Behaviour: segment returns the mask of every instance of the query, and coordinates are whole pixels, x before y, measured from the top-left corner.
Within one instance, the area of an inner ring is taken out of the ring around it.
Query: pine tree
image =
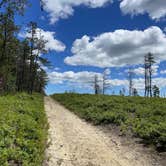
[[[134,88],[133,91],[133,96],[138,96],[138,92],[136,88]]]
[[[1,43],[0,48],[1,46],[0,63],[0,74],[2,78],[3,82],[3,90],[5,91],[9,91],[15,87],[11,87],[13,84],[14,86],[15,79],[13,73],[15,66],[16,65],[12,62],[15,61],[15,57],[17,52],[18,41],[15,36],[15,34],[18,30],[17,26],[14,23],[14,9],[10,6],[8,6],[0,15],[0,25],[1,39]]]
[[[25,40],[24,41],[20,43],[20,49],[19,49],[20,51],[17,57],[17,77],[16,81],[17,91],[27,91],[28,85],[28,74],[29,62],[30,56],[29,58],[30,52],[30,48],[28,44],[28,42],[29,41]]]
[[[45,71],[41,67],[41,65],[50,65],[47,59],[43,58],[41,55],[47,52],[45,49],[45,45],[47,41],[45,41],[38,28],[36,23],[30,21],[29,28],[29,32],[31,36],[23,41],[18,41],[17,36],[19,29],[15,22],[15,18],[14,20],[16,14],[23,14],[25,7],[27,3],[27,0],[2,0],[0,3],[0,92],[28,91],[30,94],[34,91],[41,92],[39,93],[44,93],[44,88],[47,82],[47,75]]]
[[[153,71],[152,66],[155,62],[153,54],[149,53],[145,56],[145,96],[147,97],[151,97],[153,96],[152,91],[152,77]]]
[[[35,91],[41,93],[45,94],[44,93],[45,87],[48,81],[48,78],[46,73],[43,69],[39,69],[37,72],[36,76],[35,85]]]
[[[34,22],[30,22],[29,27],[28,33],[31,35],[26,39],[29,41],[30,49],[30,58],[29,73],[28,90],[29,93],[32,93],[34,91],[35,87],[35,77],[36,79],[38,69],[40,69],[40,65],[39,64],[43,65],[47,65],[50,63],[47,61],[48,60],[41,57],[41,54],[46,53],[47,53],[47,50],[45,48],[45,43],[46,45],[47,41],[45,41],[43,36],[41,35],[40,31],[37,27],[37,24]]]
[[[155,84],[153,87],[153,96],[156,97],[160,97],[160,91],[159,86],[158,88]]]

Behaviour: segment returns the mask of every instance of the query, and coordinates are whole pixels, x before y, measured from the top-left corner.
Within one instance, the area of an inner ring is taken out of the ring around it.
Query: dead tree
[[[110,73],[109,69],[105,69],[103,73],[102,80],[102,94],[104,95],[107,89],[110,85],[108,81],[108,77]]]
[[[153,95],[152,84],[152,76],[153,72],[152,65],[156,62],[154,60],[154,56],[150,53],[148,54],[149,68],[149,85],[150,97],[154,96]]]
[[[94,80],[94,88],[95,94],[100,94],[100,89],[98,77],[99,76],[95,75]]]
[[[145,97],[151,97],[153,96],[152,91],[152,78],[153,70],[152,65],[155,63],[153,54],[149,53],[145,56],[145,65],[144,63],[145,71]]]
[[[129,96],[133,96],[133,83],[134,73],[132,69],[130,68],[128,72],[129,88]]]
[[[149,67],[147,54],[144,58],[144,62],[145,76],[145,97],[149,96],[149,75],[148,69]]]

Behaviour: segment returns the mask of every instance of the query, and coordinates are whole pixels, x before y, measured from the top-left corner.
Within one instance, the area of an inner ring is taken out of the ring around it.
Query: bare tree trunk
[[[131,68],[130,68],[128,72],[129,88],[129,96],[132,96],[133,94],[133,79],[134,73]]]

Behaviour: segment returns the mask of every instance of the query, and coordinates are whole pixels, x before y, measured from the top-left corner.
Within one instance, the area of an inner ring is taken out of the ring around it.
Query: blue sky
[[[143,76],[142,65],[143,57],[146,53],[151,52],[155,55],[157,62],[154,66],[154,84],[157,84],[161,88],[162,94],[166,93],[166,54],[166,35],[164,30],[166,26],[166,2],[158,1],[158,3],[147,0],[136,4],[133,0],[121,0],[123,1],[114,0],[111,4],[111,0],[77,0],[79,1],[67,0],[44,0],[45,4],[43,13],[40,9],[39,1],[30,0],[31,6],[27,8],[26,12],[24,17],[16,17],[16,24],[23,25],[23,29],[26,27],[29,21],[37,21],[39,29],[42,29],[48,40],[48,35],[53,37],[50,42],[48,48],[50,50],[48,54],[43,56],[49,59],[53,65],[51,69],[46,68],[49,76],[49,82],[46,91],[48,94],[59,93],[66,91],[74,90],[81,93],[92,93],[93,91],[92,83],[88,83],[93,81],[94,75],[98,74],[99,80],[106,67],[110,70],[108,77],[111,85],[107,93],[118,93],[121,88],[125,87],[127,92],[127,70],[130,64],[131,65],[136,74],[134,80],[134,86],[139,90],[140,94],[143,92]]]

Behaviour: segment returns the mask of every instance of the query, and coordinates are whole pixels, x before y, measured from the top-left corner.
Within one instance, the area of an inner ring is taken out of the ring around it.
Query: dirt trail
[[[46,154],[49,159],[45,165],[52,166],[160,166],[160,164],[155,161],[149,154],[143,153],[139,150],[137,148],[125,145],[120,141],[120,139],[115,136],[108,136],[105,132],[101,131],[98,127],[93,126],[82,120],[59,104],[49,97],[45,97],[45,107],[48,118],[49,126],[50,124],[49,135],[51,143],[48,149],[47,148]]]

